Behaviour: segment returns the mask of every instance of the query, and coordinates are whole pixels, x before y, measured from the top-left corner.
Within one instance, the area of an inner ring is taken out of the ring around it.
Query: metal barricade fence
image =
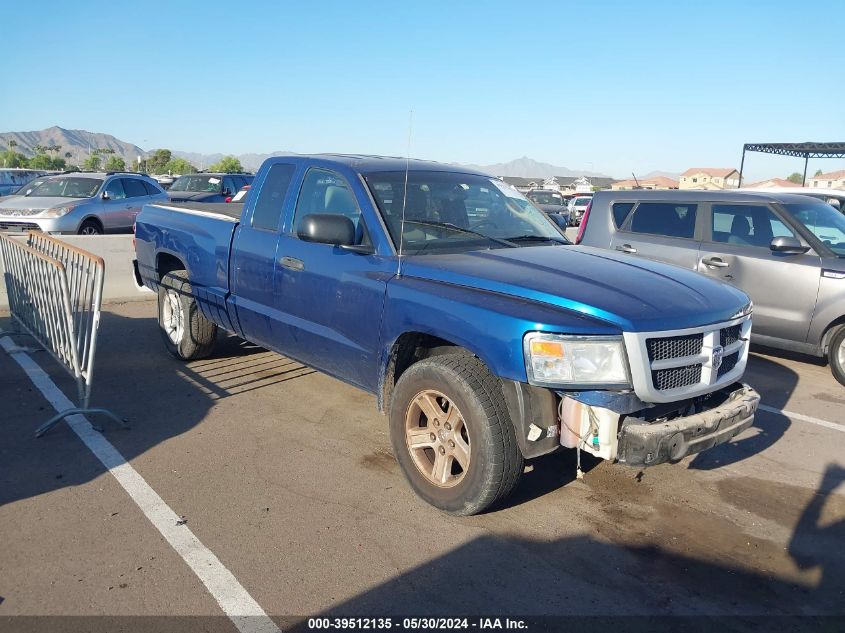
[[[47,235],[31,232],[25,242],[0,234],[0,250],[11,315],[15,323],[44,347],[76,379],[79,406],[59,413],[36,430],[38,438],[68,415],[101,413],[125,426],[124,422],[106,409],[90,408],[90,401],[105,268],[103,259]]]

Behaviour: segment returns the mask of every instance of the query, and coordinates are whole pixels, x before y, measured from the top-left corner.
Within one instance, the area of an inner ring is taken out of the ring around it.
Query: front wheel
[[[834,334],[831,340],[828,352],[828,358],[832,373],[834,377],[840,384],[845,385],[845,326],[841,326]]]
[[[158,293],[158,306],[160,331],[166,347],[171,354],[182,360],[194,360],[208,357],[213,351],[217,334],[217,326],[202,315],[198,307],[185,271],[174,271],[165,275],[160,283]]]
[[[407,369],[396,384],[390,411],[390,435],[395,457],[414,491],[428,503],[447,513],[458,515],[470,515],[482,512],[511,493],[523,472],[523,461],[498,381],[478,358],[467,354],[449,354],[421,360]]]
[[[80,226],[78,232],[79,235],[103,235],[103,228],[96,220],[88,219],[83,222]]]

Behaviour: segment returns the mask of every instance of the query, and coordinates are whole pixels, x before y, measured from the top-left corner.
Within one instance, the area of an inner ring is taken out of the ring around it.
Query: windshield
[[[559,193],[542,191],[540,192],[531,192],[527,195],[531,200],[538,204],[557,205],[562,205],[565,203]]]
[[[590,197],[577,197],[579,198],[575,198],[573,202],[573,206],[586,206],[591,202],[592,198]]]
[[[549,243],[568,243],[547,217],[518,191],[501,181],[488,177],[449,172],[411,171],[407,174],[407,194],[405,188],[406,172],[381,172],[369,174],[365,177],[394,243],[399,245],[404,202],[406,206],[402,251],[407,254],[448,250],[472,250],[482,248],[497,248]]]
[[[808,203],[806,204],[787,204],[783,205],[791,215],[805,226],[822,242],[839,257],[845,257],[845,216],[826,203]]]
[[[31,197],[57,197],[86,198],[93,197],[103,183],[103,179],[79,177],[70,177],[66,178],[55,178],[45,181],[33,189],[29,195]]]
[[[48,180],[47,178],[38,178],[27,183],[18,189],[15,193],[15,195],[27,195],[27,193],[32,191]]]
[[[210,193],[222,193],[222,180],[220,177],[205,175],[186,175],[180,177],[173,182],[169,189],[171,191],[176,191]]]

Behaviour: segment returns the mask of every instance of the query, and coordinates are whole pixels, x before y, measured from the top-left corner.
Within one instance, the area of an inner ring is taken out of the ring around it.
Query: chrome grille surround
[[[661,403],[672,402],[705,394],[737,381],[744,373],[748,354],[748,341],[751,329],[751,315],[728,321],[695,328],[650,332],[627,332],[623,334],[634,389],[638,397],[645,402]],[[700,335],[701,347],[697,342]],[[723,341],[730,344],[722,345]]]

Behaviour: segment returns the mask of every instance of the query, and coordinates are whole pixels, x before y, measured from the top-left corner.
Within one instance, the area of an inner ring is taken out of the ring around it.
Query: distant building
[[[820,175],[808,178],[807,186],[811,187],[830,188],[845,189],[845,170],[839,170],[833,172],[820,174]]]
[[[771,178],[766,180],[744,185],[746,188],[765,189],[776,187],[788,187],[799,188],[803,185],[781,178]]]
[[[670,178],[662,176],[657,176],[652,178],[622,180],[612,183],[611,190],[632,190],[636,189],[657,190],[679,189],[679,182]]]
[[[679,185],[679,189],[693,189],[716,190],[737,188],[739,185],[739,174],[737,170],[732,168],[690,168],[681,175]]]
[[[573,193],[587,190],[591,191],[595,188],[609,189],[616,179],[605,177],[573,176],[562,176],[547,178],[533,178],[505,176],[501,179],[523,193],[533,189],[547,189],[559,191],[563,193]]]

